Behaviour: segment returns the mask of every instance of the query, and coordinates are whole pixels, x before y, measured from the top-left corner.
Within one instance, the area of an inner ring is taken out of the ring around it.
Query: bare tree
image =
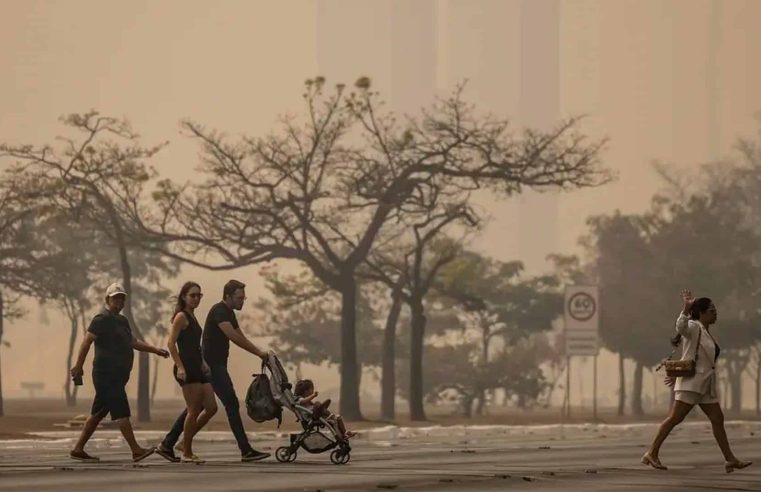
[[[105,270],[104,265],[110,259],[100,250],[97,236],[71,219],[68,215],[53,212],[37,218],[35,225],[36,241],[46,250],[46,255],[38,259],[31,272],[32,280],[35,286],[30,295],[42,303],[53,301],[65,315],[69,322],[69,338],[65,365],[62,369],[65,399],[68,406],[75,406],[77,387],[73,385],[68,371],[72,366],[76,342],[79,335],[86,327],[83,314],[91,307],[90,289],[97,276]]]
[[[182,126],[202,147],[202,169],[209,178],[205,184],[184,189],[164,182],[162,203],[165,214],[159,236],[177,241],[176,257],[211,269],[229,269],[279,258],[296,260],[305,264],[322,283],[339,293],[342,299],[341,334],[341,412],[347,419],[361,419],[356,339],[357,269],[367,257],[384,225],[405,216],[404,204],[434,183],[443,189],[489,188],[505,195],[519,193],[523,187],[568,189],[599,185],[608,181],[611,174],[600,168],[597,158],[602,142],[589,143],[575,131],[579,120],[571,119],[549,133],[527,131],[517,138],[508,131],[508,122],[475,115],[472,107],[462,101],[460,88],[452,97],[440,101],[419,118],[399,123],[391,114],[381,114],[381,103],[366,77],[359,79],[350,95],[340,84],[332,95],[324,95],[324,78],[307,81],[305,123],[284,117],[281,132],[260,138],[245,137],[233,143],[222,134],[187,120]],[[216,255],[221,261],[216,264],[192,259],[199,253]]]
[[[106,238],[119,260],[123,286],[128,292],[132,292],[133,280],[130,252],[140,247],[142,239],[131,225],[132,218],[145,212],[143,202],[146,186],[156,173],[145,162],[156,154],[163,146],[144,147],[139,144],[139,137],[126,121],[100,115],[95,111],[83,114],[73,114],[62,118],[62,122],[80,138],[61,137],[58,148],[48,145],[39,147],[32,145],[0,145],[0,156],[15,160],[14,174],[35,180],[39,190],[44,190],[45,198],[50,205],[94,226]],[[138,421],[150,421],[149,388],[149,362],[147,353],[141,352],[139,358],[138,395]],[[133,315],[132,296],[128,296],[124,311],[138,339],[145,338]]]
[[[16,308],[19,295],[33,292],[34,288],[31,272],[38,259],[42,254],[40,244],[34,237],[34,223],[37,210],[30,205],[40,196],[36,193],[27,197],[18,187],[14,175],[5,172],[0,178],[0,354],[3,347],[10,347],[9,343],[3,339],[5,321],[20,316],[20,311]],[[4,415],[2,384],[2,372],[0,369],[0,416]]]
[[[396,327],[402,302],[408,305],[410,312],[410,360],[409,411],[411,420],[425,420],[423,377],[423,356],[426,322],[425,300],[434,283],[441,268],[453,261],[461,250],[462,242],[442,237],[448,227],[458,223],[468,228],[478,226],[478,219],[472,209],[467,205],[467,201],[442,205],[436,203],[441,195],[434,193],[425,200],[419,201],[418,206],[421,211],[408,218],[412,223],[408,227],[410,239],[406,241],[402,238],[391,241],[392,246],[376,248],[366,261],[369,271],[362,276],[384,283],[390,290],[392,302],[385,328],[383,356],[381,409],[383,418],[393,419],[395,414],[395,357]]]
[[[519,342],[533,337],[531,347],[538,359],[552,360],[554,353],[543,333],[551,329],[553,321],[562,313],[562,299],[558,288],[560,279],[555,274],[527,278],[522,276],[523,265],[520,261],[504,262],[484,257],[472,251],[466,251],[443,270],[437,289],[450,304],[454,303],[464,321],[463,326],[478,334],[478,343],[474,342],[479,349],[478,363],[484,368],[492,366],[492,356],[518,358],[520,350],[527,350],[528,345],[521,346]],[[506,394],[516,394],[520,405],[526,405],[527,386],[523,380],[522,390],[514,391],[516,381],[507,380],[503,388]],[[488,387],[482,386],[477,395],[478,401],[477,414],[484,414]],[[540,394],[549,388],[542,383],[542,388],[534,387]],[[493,345],[497,341],[501,341],[501,350],[495,351]],[[540,369],[541,378],[544,382],[544,375]]]
[[[4,332],[4,322],[10,320],[21,317],[23,313],[18,307],[17,303],[19,296],[16,294],[8,295],[8,293],[3,291],[3,287],[0,285],[0,354],[3,348],[10,348],[11,346],[10,342],[3,338]],[[2,376],[1,363],[0,366],[0,417],[4,416],[4,403],[2,385]]]

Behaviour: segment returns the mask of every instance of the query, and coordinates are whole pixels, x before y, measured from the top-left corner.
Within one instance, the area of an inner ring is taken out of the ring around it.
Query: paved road
[[[127,448],[114,436],[105,432],[87,449],[104,460],[96,466],[69,461],[65,456],[72,438],[44,442],[0,442],[0,491],[23,490],[46,491],[181,491],[198,490],[217,491],[270,490],[275,491],[434,490],[438,491],[471,490],[605,490],[761,490],[761,424],[730,424],[728,431],[737,456],[758,462],[751,468],[728,475],[723,472],[722,459],[707,425],[700,422],[684,426],[672,436],[663,450],[662,460],[672,468],[666,472],[652,470],[639,464],[638,460],[654,430],[654,425],[520,428],[494,427],[380,431],[355,441],[351,463],[341,466],[331,465],[327,454],[311,455],[302,452],[295,463],[281,464],[272,460],[251,464],[237,463],[234,445],[225,433],[206,433],[196,451],[209,461],[203,465],[169,464],[156,455],[135,467],[127,459]],[[286,440],[283,436],[255,435],[257,447],[273,449]],[[155,436],[146,433],[139,437],[145,442],[155,441]]]

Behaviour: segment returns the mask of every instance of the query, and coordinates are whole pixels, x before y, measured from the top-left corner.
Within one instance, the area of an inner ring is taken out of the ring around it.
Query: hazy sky
[[[177,1],[0,0],[0,141],[48,143],[60,132],[59,115],[92,109],[129,118],[148,144],[171,140],[154,161],[161,174],[180,180],[192,178],[197,162],[195,145],[179,133],[178,121],[186,116],[232,135],[270,132],[279,114],[300,112],[303,80],[318,74],[333,82],[352,83],[359,75],[368,75],[397,112],[415,112],[436,94],[446,94],[459,82],[469,79],[466,97],[484,110],[520,123],[544,126],[569,115],[589,114],[583,129],[593,137],[611,139],[602,161],[620,174],[619,181],[602,189],[498,202],[484,195],[478,201],[494,218],[476,243],[478,249],[505,260],[526,259],[532,271],[544,269],[542,258],[552,251],[573,252],[587,216],[619,209],[629,213],[644,210],[659,183],[649,164],[655,159],[684,165],[688,171],[711,158],[728,154],[737,136],[755,134],[754,112],[761,108],[761,68],[753,55],[761,43],[761,1],[748,0],[465,0]],[[39,326],[36,313],[8,328],[6,337],[15,347],[3,353],[4,387],[9,394],[18,393],[19,381],[46,379],[50,393],[59,394],[67,329],[51,311],[52,326]],[[187,271],[204,285],[209,306],[227,276]],[[246,381],[250,371],[241,358],[235,358],[238,377]],[[254,268],[235,275],[255,286]],[[165,366],[161,387],[169,391],[174,384]]]

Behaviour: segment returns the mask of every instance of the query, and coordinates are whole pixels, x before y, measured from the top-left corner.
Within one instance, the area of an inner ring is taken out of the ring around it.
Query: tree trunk
[[[729,411],[737,415],[742,411],[742,376],[743,368],[739,360],[729,360],[727,366],[728,384],[729,382],[731,397]]]
[[[626,395],[625,367],[625,361],[623,355],[619,352],[619,390],[618,411],[618,415],[622,417],[625,413]]]
[[[632,414],[638,416],[644,415],[644,411],[642,405],[643,375],[643,370],[644,368],[641,363],[637,361],[634,375],[632,393]]]
[[[736,415],[740,414],[742,410],[742,376],[746,370],[752,354],[750,350],[740,349],[728,349],[723,366],[726,372],[726,381],[729,391],[729,401],[725,408],[730,412]]]
[[[488,363],[489,353],[489,347],[491,338],[489,332],[489,326],[482,327],[482,353],[481,355],[482,359],[482,363],[485,367]]]
[[[717,377],[717,381],[718,389],[719,393],[723,399],[721,404],[722,408],[727,409],[729,408],[729,401],[728,380],[728,376],[721,378]]]
[[[477,416],[483,416],[485,408],[486,403],[487,393],[485,389],[481,389],[478,396],[478,401],[475,412]]]
[[[756,363],[755,384],[755,403],[756,415],[761,415],[761,354],[759,354],[758,359]]]
[[[150,401],[151,407],[154,403],[155,397],[157,389],[158,373],[158,367],[161,360],[160,356],[155,358],[153,373],[153,378],[151,390],[150,395]]]
[[[474,397],[467,395],[463,395],[461,398],[461,408],[462,416],[466,418],[472,418],[472,412]]]
[[[482,340],[481,351],[482,349],[481,358],[483,367],[487,367],[489,356],[489,350],[491,338],[491,326],[488,320],[481,316],[480,320]],[[478,391],[478,403],[475,410],[476,416],[483,416],[485,411],[487,394],[487,389],[485,388]]]
[[[3,343],[4,317],[4,312],[3,295],[1,290],[0,292],[0,354],[2,354]],[[0,360],[0,417],[4,416],[4,409],[2,387],[2,365]]]
[[[401,296],[397,289],[392,292],[392,302],[385,326],[383,348],[382,374],[381,389],[381,418],[385,420],[393,420],[395,417],[395,395],[396,391],[395,372],[395,352],[396,330],[397,323],[400,315],[402,304]]]
[[[79,328],[78,315],[74,307],[68,308],[66,310],[70,320],[70,334],[67,353],[65,373],[65,398],[67,406],[72,407],[76,405],[76,387],[72,383],[72,379],[68,372],[73,365],[73,356]]]
[[[150,413],[150,375],[149,353],[139,352],[138,375],[138,396],[137,394],[138,405],[137,420],[141,422],[148,422],[151,420]],[[132,310],[132,298],[133,294],[131,280],[131,269],[126,247],[123,242],[119,242],[118,248],[122,273],[122,280],[123,286],[127,293],[124,311],[124,315],[128,319],[133,330],[136,338],[140,340],[145,340],[144,336],[136,322]]]
[[[341,290],[342,298],[341,325],[341,356],[340,375],[341,379],[340,390],[340,412],[345,420],[364,420],[361,412],[359,390],[359,367],[357,353],[356,330],[356,304],[357,288],[356,281],[352,274],[345,277],[343,281]]]
[[[150,355],[145,352],[139,352],[138,357],[138,421],[143,422],[151,422],[150,407]]]
[[[83,336],[87,333],[88,326],[86,317],[85,308],[82,302],[78,303],[79,317],[80,325],[82,330]],[[78,394],[79,386],[74,386],[73,390],[73,394],[75,402]]]
[[[423,406],[424,394],[423,369],[423,350],[426,319],[421,298],[415,298],[410,300],[411,318],[410,372],[410,389],[409,393],[410,417],[412,421],[422,421],[427,420]]]

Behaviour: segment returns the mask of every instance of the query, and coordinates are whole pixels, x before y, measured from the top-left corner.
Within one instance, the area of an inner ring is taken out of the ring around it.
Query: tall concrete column
[[[559,32],[560,8],[559,0],[523,0],[521,4],[521,47],[519,121],[521,126],[543,130],[550,129],[559,122],[560,88]],[[543,269],[546,255],[557,250],[558,242],[558,216],[559,196],[553,192],[539,193],[527,191],[519,197],[518,214],[518,256],[525,262],[528,269],[535,271]]]
[[[720,70],[718,61],[721,44],[722,0],[711,0],[711,6],[709,12],[709,46],[706,64],[706,75],[708,106],[708,158],[713,161],[720,158],[721,138],[721,121],[719,79]]]

